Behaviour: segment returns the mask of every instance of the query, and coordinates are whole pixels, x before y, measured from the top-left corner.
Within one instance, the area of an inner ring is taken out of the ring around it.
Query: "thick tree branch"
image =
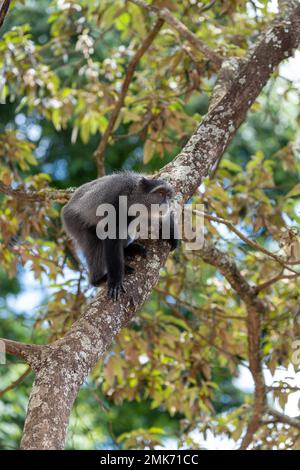
[[[63,338],[50,345],[43,347],[38,367],[35,367],[36,377],[31,394],[22,442],[23,449],[62,449],[64,445],[68,420],[72,405],[80,387],[90,371],[103,355],[116,335],[131,319],[149,296],[158,279],[160,268],[164,265],[170,248],[166,242],[156,243],[149,243],[149,257],[145,260],[136,259],[133,265],[138,273],[125,279],[126,293],[120,302],[114,303],[106,298],[106,289],[100,289],[95,298],[88,306],[86,310]],[[171,183],[177,193],[177,200],[182,203],[192,196],[204,177],[208,175],[231,141],[251,105],[255,100],[274,69],[283,59],[289,56],[300,40],[300,5],[289,9],[285,17],[277,20],[260,39],[257,45],[247,57],[247,61],[241,67],[235,81],[229,88],[218,104],[211,109],[187,144],[175,160],[161,170],[160,176]],[[243,293],[243,300],[248,302],[247,313],[247,324],[249,332],[249,354],[250,366],[255,379],[256,394],[259,394],[257,415],[264,405],[264,385],[260,366],[259,343],[260,315],[265,307],[256,296],[252,288],[235,273],[228,271],[225,263],[224,272],[238,293]],[[244,287],[243,292],[239,291],[241,282]],[[244,447],[248,443],[244,438]],[[256,414],[253,415],[255,424]]]
[[[193,46],[198,50],[202,52],[208,59],[219,67],[222,65],[223,58],[210,48],[192,32],[179,20],[175,17],[172,14],[168,8],[161,8],[151,4],[152,5],[148,4],[142,0],[129,0],[133,3],[151,12],[155,13],[158,17],[162,19],[178,32],[181,37],[185,39]]]
[[[102,137],[99,145],[94,154],[96,160],[99,176],[103,176],[105,172],[104,169],[104,154],[111,135],[120,112],[124,104],[125,98],[134,74],[136,68],[141,58],[150,47],[161,28],[164,22],[162,19],[158,19],[153,28],[143,41],[141,45],[134,55],[129,63],[119,96],[114,108],[110,116],[107,127]]]
[[[214,87],[212,95],[210,100],[209,109],[211,109],[218,104],[218,103],[225,95],[231,86],[233,86],[238,77],[238,73],[244,61],[245,60],[241,58],[232,57],[224,60],[218,74],[216,83]],[[210,180],[214,177],[218,169],[222,157],[220,157],[215,164],[210,174]]]

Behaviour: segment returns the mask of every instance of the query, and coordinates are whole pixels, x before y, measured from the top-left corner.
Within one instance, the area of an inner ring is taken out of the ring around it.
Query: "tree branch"
[[[241,274],[233,260],[219,250],[213,245],[209,243],[204,243],[203,247],[198,251],[204,261],[216,267],[228,281],[232,287],[239,295],[245,304],[247,312],[246,322],[248,334],[248,349],[249,367],[252,374],[255,386],[254,399],[252,410],[252,414],[248,424],[246,433],[242,440],[241,449],[247,449],[260,425],[266,404],[266,390],[262,368],[261,345],[261,315],[265,312],[266,308],[264,302],[257,297],[256,291]]]
[[[7,14],[10,6],[11,0],[1,0],[0,3],[0,28],[2,27]]]
[[[276,420],[285,424],[287,424],[300,430],[300,420],[296,418],[293,418],[285,414],[280,412],[269,406],[267,409],[267,412],[273,416]]]
[[[197,251],[205,262],[214,266],[220,271],[223,276],[227,279],[231,286],[238,294],[244,302],[247,308],[254,308],[262,314],[265,310],[265,305],[263,301],[258,298],[254,286],[250,285],[244,276],[242,275],[234,261],[228,256],[221,251],[212,243],[207,241],[202,245],[204,246]]]
[[[201,211],[195,210],[194,212],[202,215],[209,220],[225,225],[243,241],[254,249],[259,251],[270,257],[276,261],[285,268],[292,272],[296,275],[300,275],[300,274],[289,266],[289,262],[285,260],[266,249],[262,246],[247,237],[239,230],[229,221],[223,218],[211,215]]]
[[[216,2],[216,0],[211,0],[211,2],[206,5],[204,5],[204,6],[200,8],[199,13],[200,14],[201,14],[207,11],[213,7]]]
[[[288,279],[296,279],[299,275],[300,277],[300,273],[289,275],[283,275],[283,271],[285,270],[281,270],[281,272],[277,275],[261,284],[260,284],[255,287],[255,291],[258,293],[265,289],[269,288],[272,285],[277,282],[281,280]]]
[[[11,390],[13,389],[23,381],[31,371],[31,369],[29,366],[21,375],[21,376],[4,389],[2,390],[0,390],[0,398],[6,393]]]
[[[246,432],[242,440],[240,448],[242,450],[246,450],[251,443],[256,432],[259,429],[266,406],[266,389],[262,366],[261,337],[261,313],[259,309],[257,309],[254,302],[252,306],[248,305],[247,308],[247,319],[248,341],[248,348],[249,366],[254,382],[255,388],[252,409],[252,413],[248,423]]]
[[[74,188],[70,188],[66,190],[60,190],[52,188],[48,188],[39,190],[28,190],[21,188],[12,188],[11,186],[7,185],[0,181],[0,193],[3,193],[16,199],[23,200],[30,202],[40,202],[54,200],[63,203],[67,202],[74,191]]]
[[[106,129],[102,137],[99,145],[94,154],[98,169],[98,176],[104,176],[104,155],[110,137],[122,107],[136,68],[140,59],[149,48],[160,30],[164,22],[162,19],[158,19],[153,28],[143,41],[141,45],[134,55],[129,63],[127,70],[121,89],[119,97],[112,112]]]
[[[27,344],[7,339],[0,338],[0,343],[4,343],[5,350],[4,352],[21,358],[30,365],[33,371],[39,363],[41,356],[41,352],[44,346],[40,346],[31,344]]]
[[[157,6],[148,4],[142,0],[128,0],[133,3],[151,12],[155,13],[158,17],[162,19],[177,31],[181,37],[185,39],[194,47],[198,50],[202,52],[209,60],[219,67],[221,66],[223,59],[222,57],[211,49],[201,40],[192,32],[179,20],[173,16],[168,8],[161,8]]]

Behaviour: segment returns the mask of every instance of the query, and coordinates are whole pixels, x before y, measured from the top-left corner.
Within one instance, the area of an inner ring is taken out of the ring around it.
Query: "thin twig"
[[[219,54],[214,51],[201,40],[192,32],[179,20],[175,17],[172,14],[168,8],[161,8],[157,6],[148,4],[141,0],[129,0],[133,3],[149,11],[154,13],[158,16],[164,20],[180,34],[180,36],[187,40],[191,44],[198,50],[202,52],[209,60],[219,67],[221,66],[223,59]]]
[[[300,429],[300,420],[296,418],[291,417],[285,414],[280,412],[269,406],[267,410],[267,412],[273,416],[276,420],[289,425],[298,429]]]
[[[250,246],[256,250],[260,251],[266,255],[272,258],[285,268],[292,272],[296,275],[300,274],[289,266],[289,262],[284,260],[280,257],[269,251],[257,243],[247,237],[241,232],[229,221],[223,218],[217,217],[198,210],[192,211],[196,214],[202,215],[209,220],[225,225],[233,232],[243,241]]]
[[[49,188],[38,190],[27,190],[23,188],[12,188],[11,186],[7,185],[0,181],[0,192],[13,197],[20,200],[24,200],[32,202],[41,202],[49,200],[53,200],[61,202],[67,202],[74,191],[74,187],[66,190],[60,190],[53,188]]]
[[[216,2],[216,0],[212,0],[209,4],[203,6],[203,8],[202,6],[198,12],[200,14],[201,14],[207,11],[213,7]]]
[[[245,322],[246,318],[245,316],[229,315],[223,314],[218,312],[219,309],[222,313],[223,312],[221,308],[216,306],[215,308],[214,306],[214,311],[204,310],[202,306],[201,308],[205,313],[205,314],[218,316],[220,319],[229,320],[233,320]],[[201,312],[200,308],[189,303],[179,298],[179,297],[172,293],[172,298],[180,305],[184,307],[194,314],[198,316],[202,313]],[[167,296],[170,296],[170,293],[160,288],[156,287],[153,289],[159,294]]]
[[[5,388],[6,389],[0,390],[0,396],[1,398],[4,394],[13,389],[23,381],[27,375],[31,372],[31,368],[29,366],[22,375],[8,386]]]
[[[288,275],[282,275],[283,270],[281,270],[281,272],[276,276],[275,276],[269,280],[255,287],[255,290],[257,293],[265,289],[266,289],[278,281],[286,279],[296,279],[299,275],[300,277],[300,273],[296,274]]]
[[[288,392],[286,391],[288,391],[292,393],[294,392],[298,392],[300,391],[300,387],[295,386],[291,386],[285,383],[282,385],[275,385],[269,386],[267,387],[267,391],[273,391],[280,390]]]
[[[7,14],[10,6],[11,0],[2,0],[0,4],[0,28],[1,28],[3,24]]]

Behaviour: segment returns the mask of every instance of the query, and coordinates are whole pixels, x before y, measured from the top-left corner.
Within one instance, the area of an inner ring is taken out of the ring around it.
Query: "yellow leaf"
[[[149,140],[148,139],[145,143],[144,148],[144,156],[143,160],[146,165],[151,159],[153,155],[155,148],[155,146],[153,142]]]
[[[286,196],[287,198],[300,195],[300,183],[297,184],[297,185],[292,188]]]
[[[5,171],[2,176],[2,180],[5,185],[10,185],[11,183],[11,174],[10,176],[9,172]]]

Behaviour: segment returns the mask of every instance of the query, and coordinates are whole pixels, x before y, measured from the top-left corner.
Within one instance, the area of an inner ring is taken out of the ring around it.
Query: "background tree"
[[[273,12],[273,2],[191,2],[158,1],[148,4],[141,1],[55,1],[31,2],[29,6],[14,4],[5,20],[0,47],[1,89],[1,161],[0,176],[1,206],[1,331],[11,361],[20,356],[28,365],[13,364],[1,367],[3,422],[0,428],[2,447],[17,447],[29,390],[35,373],[22,443],[23,448],[64,448],[68,419],[76,396],[67,446],[76,448],[124,446],[134,448],[153,447],[171,437],[178,446],[201,447],[198,436],[226,434],[240,448],[296,448],[299,444],[300,421],[283,413],[288,397],[299,389],[286,378],[266,385],[264,370],[274,371],[290,366],[299,330],[299,312],[296,287],[300,256],[297,235],[297,204],[300,191],[297,176],[297,84],[280,77],[279,63],[290,56],[300,39],[300,8],[297,1],[279,2],[279,13]],[[149,244],[150,255],[146,261],[136,260],[138,275],[126,279],[127,294],[118,305],[107,301],[105,290],[93,291],[87,285],[86,276],[60,226],[59,211],[74,187],[120,167],[149,172],[157,171],[175,186],[179,203],[191,199],[204,204],[205,243],[202,249],[191,253],[182,248],[166,261],[169,247],[164,243]],[[40,307],[32,309],[32,302],[17,309],[11,300],[28,289],[29,272],[41,283]],[[255,386],[254,393],[246,397],[231,382],[242,366],[250,369]],[[282,411],[274,408],[274,400],[278,400]],[[249,109],[248,118],[237,132]]]

